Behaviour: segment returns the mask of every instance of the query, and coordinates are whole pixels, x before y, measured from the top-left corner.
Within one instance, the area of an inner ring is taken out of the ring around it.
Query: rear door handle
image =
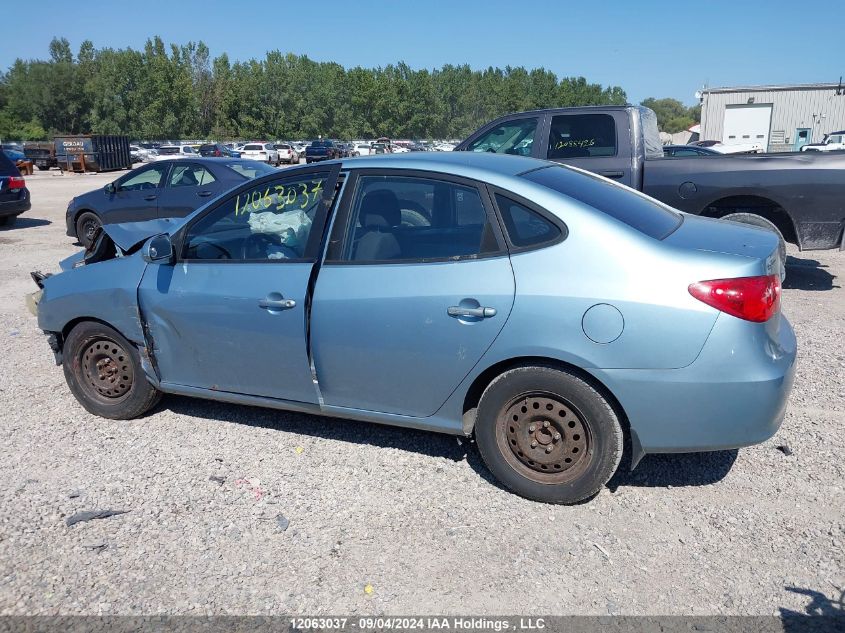
[[[144,200],[148,201],[152,201],[156,199],[157,197],[157,195],[153,194],[151,194],[144,197]]]
[[[603,171],[598,173],[600,173],[600,175],[610,178],[620,178],[624,176],[624,172],[622,171]]]
[[[212,191],[203,190],[205,191],[200,191],[196,194],[200,197],[209,197],[211,194],[212,196]]]
[[[447,310],[448,316],[461,317],[488,318],[493,317],[497,314],[497,309],[490,307],[484,307],[472,308],[460,306],[450,306]]]
[[[280,310],[286,310],[294,308],[296,304],[295,300],[289,299],[285,299],[277,293],[272,293],[265,298],[258,301],[259,307],[273,311]]]

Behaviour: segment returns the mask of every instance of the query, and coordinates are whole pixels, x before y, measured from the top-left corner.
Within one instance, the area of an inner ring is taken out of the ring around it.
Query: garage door
[[[770,125],[772,112],[772,104],[756,104],[754,105],[747,105],[727,106],[724,117],[724,130],[722,142],[727,145],[746,144],[754,143],[762,145],[765,151],[768,151]]]

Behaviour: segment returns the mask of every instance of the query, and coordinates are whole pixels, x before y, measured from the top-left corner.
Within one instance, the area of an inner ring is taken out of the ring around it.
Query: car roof
[[[834,135],[845,134],[845,130],[840,130],[842,131],[836,131],[828,133],[829,137],[831,135]]]
[[[496,175],[515,176],[531,170],[559,164],[553,162],[520,156],[496,154],[485,152],[410,152],[397,154],[386,154],[329,161],[323,164],[340,163],[347,169],[362,168],[402,169],[428,171],[441,171],[452,174],[478,179],[483,177],[480,172]]]
[[[225,156],[219,157],[204,157],[197,154],[187,158],[179,158],[158,160],[155,164],[170,163],[181,165],[185,164],[189,162],[203,165],[203,164],[220,166],[221,165],[237,164],[254,165],[256,161],[252,160]]]

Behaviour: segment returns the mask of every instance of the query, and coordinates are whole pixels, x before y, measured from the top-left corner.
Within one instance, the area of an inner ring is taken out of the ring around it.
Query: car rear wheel
[[[11,216],[0,216],[0,226],[4,226],[11,225],[15,222],[16,218],[17,217],[13,215]]]
[[[739,212],[726,215],[720,219],[747,224],[767,229],[775,233],[779,239],[778,249],[781,265],[780,276],[782,282],[786,276],[785,262],[786,264],[786,243],[782,233],[775,224],[766,218],[752,213]]]
[[[76,228],[77,238],[81,245],[87,249],[91,244],[95,231],[101,226],[101,222],[97,215],[92,212],[83,212],[78,218],[76,222]]]
[[[524,366],[507,371],[495,379],[486,389],[479,404],[475,432],[478,447],[485,462],[497,479],[514,492],[526,498],[550,503],[567,504],[575,503],[596,494],[615,472],[620,462],[623,448],[623,433],[617,416],[605,398],[588,383],[571,373],[549,367],[537,366]]]
[[[138,417],[155,405],[161,397],[161,393],[151,385],[144,375],[137,349],[115,330],[98,322],[84,322],[73,328],[65,342],[63,367],[67,384],[75,397],[86,410],[101,417],[123,420]]]

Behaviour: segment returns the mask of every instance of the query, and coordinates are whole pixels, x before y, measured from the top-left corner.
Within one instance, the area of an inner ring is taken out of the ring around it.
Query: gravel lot
[[[34,289],[29,270],[57,271],[57,261],[78,249],[65,234],[64,211],[71,196],[106,184],[114,175],[64,175],[51,171],[27,178],[35,205],[14,227],[0,230],[0,544],[0,614],[296,613],[653,614],[777,614],[784,610],[833,609],[845,585],[843,474],[845,470],[845,293],[845,252],[791,252],[791,277],[784,292],[784,309],[798,333],[800,354],[796,384],[783,428],[769,443],[737,452],[646,457],[635,472],[619,474],[593,501],[573,507],[554,507],[526,501],[496,486],[472,445],[449,436],[169,396],[145,419],[120,423],[90,416],[74,401],[22,296]],[[128,513],[67,527],[64,520],[80,510],[121,509]],[[280,513],[290,522],[285,531],[276,522]]]

